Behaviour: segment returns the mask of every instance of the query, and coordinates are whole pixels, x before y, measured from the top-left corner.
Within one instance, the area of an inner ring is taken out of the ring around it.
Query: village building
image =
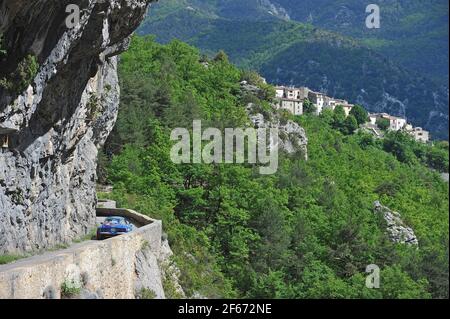
[[[296,99],[279,98],[276,105],[276,109],[282,109],[287,110],[293,114],[296,115],[302,115],[303,113],[303,100],[297,99]]]
[[[427,143],[429,142],[430,138],[430,133],[420,127],[416,127],[409,131],[407,131],[410,135],[414,137],[415,140],[420,142]]]
[[[347,117],[349,116],[351,111],[354,106],[354,105],[345,100],[332,98],[327,96],[324,96],[324,102],[322,111],[325,109],[329,109],[333,111],[335,110],[337,106],[342,106]]]
[[[402,130],[412,136],[416,141],[426,143],[430,141],[430,133],[420,127],[414,127],[408,123],[406,119],[390,115],[386,113],[376,113],[374,114],[369,114],[369,123],[372,125],[376,125],[378,119],[383,118],[389,120],[390,125],[389,126],[389,130],[394,131],[398,131]]]
[[[403,129],[406,128],[407,124],[407,120],[403,118],[390,115],[386,113],[375,113],[373,114],[369,114],[369,117],[370,123],[375,125],[379,118],[380,119],[385,119],[389,121],[389,129],[393,131],[398,131]]]
[[[308,91],[308,99],[315,105],[316,109],[316,113],[318,114],[322,113],[323,110],[325,105],[325,100],[326,96],[324,94],[317,92],[310,91],[309,93]]]
[[[276,89],[276,97],[279,98],[302,100],[306,99],[308,96],[308,92],[310,91],[308,88],[304,87],[297,88],[293,87],[278,86],[274,89]]]
[[[286,110],[295,115],[300,115],[304,114],[304,102],[307,98],[316,108],[316,114],[319,115],[326,109],[335,110],[337,106],[342,106],[346,116],[349,116],[354,105],[345,100],[329,97],[322,93],[313,91],[305,87],[299,87],[299,88],[283,86],[278,86],[275,88],[276,96],[276,101],[275,108]],[[365,127],[371,132],[374,132],[375,136],[382,137],[382,133],[377,126],[377,121],[382,118],[389,121],[389,131],[398,131],[402,130],[413,136],[415,140],[426,143],[430,140],[430,136],[429,132],[419,127],[414,128],[411,124],[407,123],[406,119],[397,116],[393,116],[386,113],[373,113],[369,115],[369,120]]]
[[[283,98],[284,96],[284,87],[276,87],[275,90],[276,94],[276,98]]]
[[[353,109],[354,105],[348,104],[343,104],[341,105],[343,108],[346,116],[347,118],[350,114],[352,109]]]

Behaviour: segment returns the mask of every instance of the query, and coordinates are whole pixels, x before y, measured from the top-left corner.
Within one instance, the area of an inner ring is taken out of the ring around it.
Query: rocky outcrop
[[[388,234],[391,241],[395,243],[414,245],[419,245],[418,240],[412,228],[406,226],[401,217],[399,213],[391,210],[383,205],[377,200],[374,204],[374,209],[375,213],[381,214],[383,217],[386,224],[386,229]]]
[[[289,154],[300,153],[306,161],[308,158],[308,150],[307,152],[308,139],[305,130],[297,123],[289,119],[284,119],[282,114],[276,111],[274,106],[269,110],[264,109],[263,106],[258,103],[251,102],[247,104],[246,110],[249,116],[250,121],[252,122],[255,128],[277,128],[279,132],[279,136],[278,145],[279,149],[284,151]],[[246,81],[241,81],[241,91],[243,95],[248,95],[256,97],[258,99],[264,99],[264,92],[256,85],[251,84]],[[261,82],[265,82],[264,78],[260,78]]]
[[[307,149],[308,141],[305,130],[299,125],[297,123],[290,120],[283,121],[275,111],[265,114],[259,113],[257,105],[250,103],[247,108],[251,122],[254,124],[255,128],[268,128],[274,127],[279,130],[279,143],[278,145],[279,149],[284,151],[289,154],[300,152],[306,161],[308,158],[308,153]]]
[[[116,121],[119,99],[116,55],[126,49],[130,35],[140,23],[150,0],[1,0],[0,5],[0,30],[6,55],[0,55],[0,79],[4,80],[0,88],[0,135],[8,137],[8,146],[0,149],[0,253],[36,250],[68,242],[87,233],[95,223],[95,189],[97,148],[103,144]],[[69,29],[66,24],[66,8],[68,4],[77,4],[81,10],[80,23]]]

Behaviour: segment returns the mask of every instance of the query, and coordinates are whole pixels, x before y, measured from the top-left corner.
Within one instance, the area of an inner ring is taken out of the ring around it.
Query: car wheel
[[[98,240],[103,240],[103,239],[102,235],[98,232],[97,233],[97,237],[96,235],[97,239]]]

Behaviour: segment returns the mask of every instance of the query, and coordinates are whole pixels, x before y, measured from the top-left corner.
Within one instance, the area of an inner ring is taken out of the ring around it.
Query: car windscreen
[[[124,221],[122,219],[118,218],[107,218],[105,221],[105,223],[110,224],[120,224]]]

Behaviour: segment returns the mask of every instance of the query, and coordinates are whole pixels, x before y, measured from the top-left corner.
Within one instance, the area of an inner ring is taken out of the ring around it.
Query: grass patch
[[[24,258],[28,256],[16,255],[10,254],[6,254],[4,255],[0,255],[0,265],[7,264],[18,260]]]
[[[153,290],[146,288],[141,288],[137,295],[137,299],[154,299],[156,298],[156,294]]]
[[[81,243],[87,241],[92,240],[96,238],[96,234],[97,228],[94,228],[90,230],[89,233],[82,237],[73,241],[73,243]]]

